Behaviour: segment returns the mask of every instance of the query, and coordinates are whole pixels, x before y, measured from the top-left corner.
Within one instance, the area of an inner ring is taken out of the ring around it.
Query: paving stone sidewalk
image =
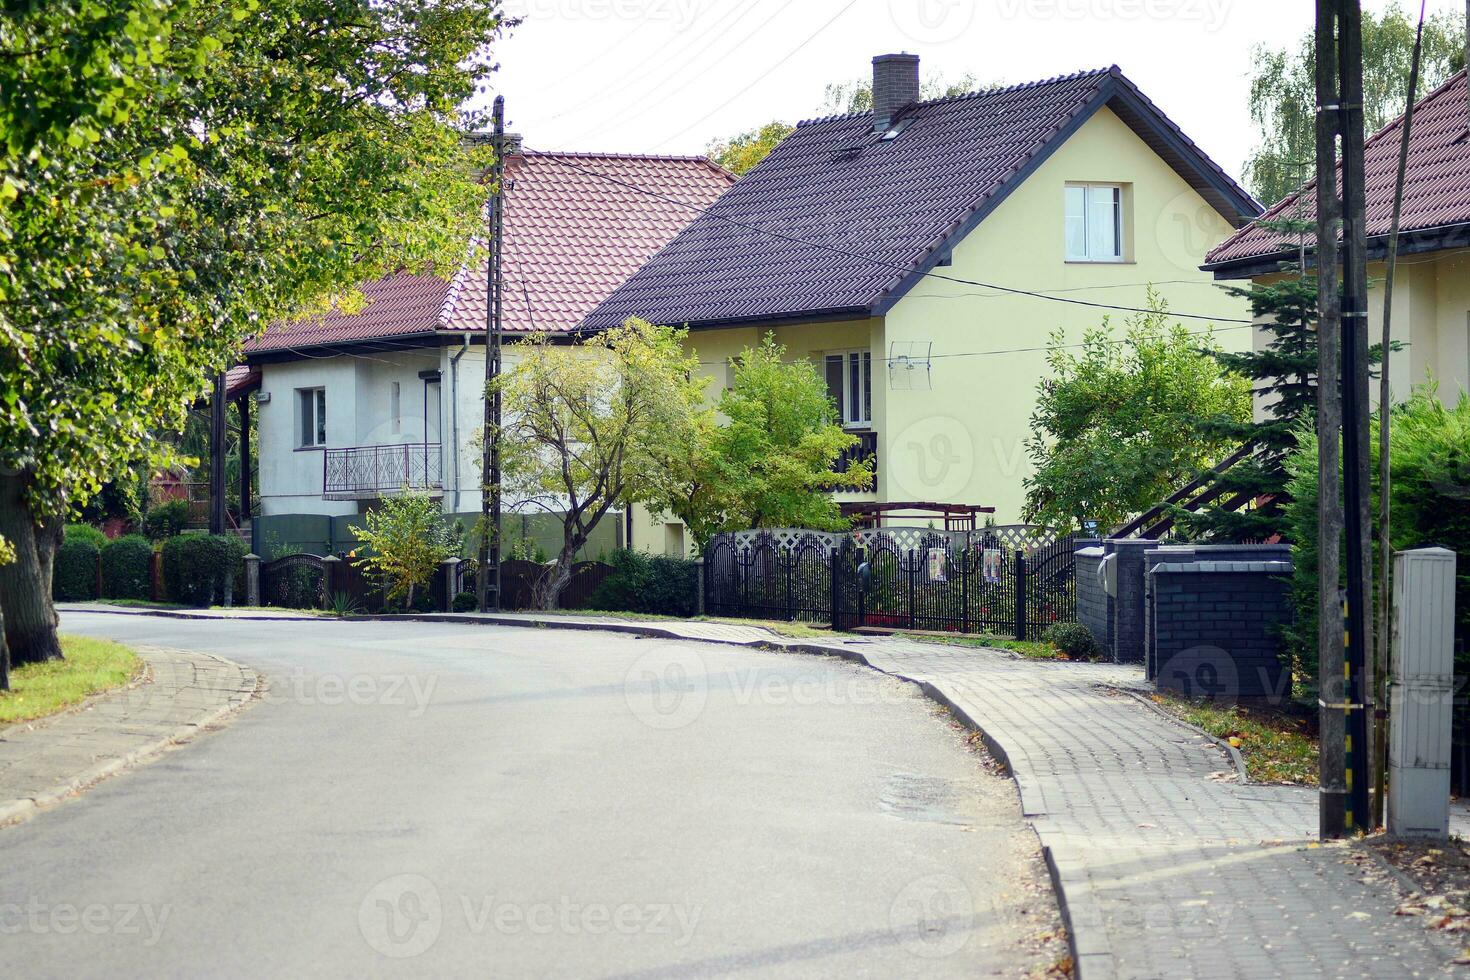
[[[258,677],[253,670],[216,656],[150,647],[135,648],[147,667],[146,678],[44,719],[0,728],[0,827],[24,819],[125,768],[144,761],[218,723],[244,705],[256,692]]]

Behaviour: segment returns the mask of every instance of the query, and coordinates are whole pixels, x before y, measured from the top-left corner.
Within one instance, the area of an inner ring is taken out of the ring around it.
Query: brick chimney
[[[899,53],[876,56],[873,60],[873,77],[872,96],[875,133],[887,131],[898,112],[920,99],[919,56]]]

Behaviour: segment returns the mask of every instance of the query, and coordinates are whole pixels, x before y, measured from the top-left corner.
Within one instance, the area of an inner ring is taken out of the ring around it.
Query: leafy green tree
[[[1245,424],[1251,413],[1249,382],[1209,356],[1220,349],[1212,337],[1196,335],[1178,322],[1170,323],[1165,302],[1150,290],[1148,312],[1131,317],[1121,343],[1106,323],[1085,333],[1080,350],[1068,347],[1064,331],[1054,333],[1047,356],[1050,375],[1041,382],[1027,446],[1035,471],[1027,480],[1026,520],[1068,529],[1093,519],[1104,529],[1115,527],[1152,506],[1236,447],[1230,434],[1202,432],[1197,423],[1200,413]]]
[[[679,444],[703,408],[705,382],[697,377],[698,356],[683,349],[684,331],[631,319],[622,326],[569,345],[534,341],[519,348],[514,365],[495,382],[502,394],[504,423],[501,430],[502,492],[513,510],[538,510],[555,516],[562,524],[562,544],[546,573],[533,585],[533,604],[540,609],[553,609],[577,555],[607,512],[616,506],[648,499],[668,443]]]
[[[1309,30],[1292,46],[1277,48],[1259,44],[1252,52],[1250,113],[1261,140],[1245,164],[1245,179],[1257,198],[1269,205],[1296,191],[1313,172],[1315,138],[1314,35]],[[1396,1],[1376,16],[1369,10],[1363,10],[1364,113],[1367,132],[1375,132],[1403,112],[1407,96],[1407,83],[1417,24]],[[1421,93],[1438,86],[1464,65],[1464,15],[1443,10],[1425,19]]]
[[[687,431],[685,444],[663,453],[648,504],[655,513],[673,514],[688,526],[696,543],[701,549],[713,534],[724,530],[775,527],[837,529],[847,526],[831,493],[835,490],[865,490],[873,485],[871,461],[857,461],[839,473],[834,468],[840,456],[857,444],[857,437],[843,430],[823,379],[809,359],[785,360],[786,350],[769,334],[758,347],[745,349],[732,363],[732,383],[720,396],[717,409],[724,422],[701,416]]]
[[[17,560],[0,570],[0,595],[11,652],[17,663],[61,657],[50,600],[52,563],[66,513],[84,504],[108,480],[166,464],[172,451],[155,433],[181,430],[187,410],[231,362],[240,342],[277,318],[354,296],[353,284],[399,268],[455,267],[477,217],[484,161],[460,146],[461,107],[490,73],[489,46],[501,27],[497,0],[274,0],[265,8],[256,0],[56,0],[12,5],[0,23],[0,451],[0,532],[15,545]]]
[[[446,521],[438,503],[425,493],[405,492],[385,498],[380,507],[366,512],[363,526],[349,525],[349,531],[369,548],[368,553],[355,559],[358,564],[378,574],[386,586],[385,596],[390,602],[401,600],[406,608],[413,609],[416,591],[428,585],[441,563],[457,553],[459,542],[450,523]]]
[[[781,121],[773,121],[761,127],[737,135],[726,141],[718,141],[711,143],[707,150],[707,155],[723,168],[738,176],[742,176],[753,168],[793,131],[794,127]]]

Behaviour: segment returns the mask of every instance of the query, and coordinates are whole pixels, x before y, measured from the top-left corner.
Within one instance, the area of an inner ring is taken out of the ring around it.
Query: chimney
[[[874,57],[872,97],[875,132],[887,132],[897,112],[920,100],[919,64],[920,60],[917,55],[903,54],[888,54]]]

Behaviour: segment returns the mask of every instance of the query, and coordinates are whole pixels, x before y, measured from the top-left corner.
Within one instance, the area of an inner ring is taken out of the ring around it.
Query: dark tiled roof
[[[567,331],[577,326],[583,317],[690,222],[695,212],[580,171],[595,171],[700,207],[713,203],[735,178],[702,157],[683,157],[529,152],[507,158],[503,321],[506,331]],[[397,274],[361,287],[370,304],[359,314],[334,313],[272,324],[265,334],[245,346],[247,355],[297,348],[388,339],[440,331],[483,331],[486,321],[485,255],[483,239],[471,243],[470,257],[448,283],[436,277]]]
[[[1461,72],[1416,104],[1406,176],[1401,226],[1404,233],[1470,223],[1470,144],[1465,137],[1468,123],[1466,74]],[[1261,219],[1236,233],[1208,255],[1206,268],[1257,261],[1295,250],[1302,242],[1296,237],[1263,227],[1261,223],[1299,217],[1315,221],[1316,180],[1276,204]],[[1365,142],[1365,185],[1367,233],[1370,238],[1389,235],[1403,120],[1397,119]],[[1315,234],[1308,233],[1307,244],[1315,243]]]
[[[1010,88],[918,104],[901,114],[898,138],[885,142],[873,133],[870,113],[804,122],[760,164],[607,299],[585,320],[585,327],[606,328],[634,315],[665,323],[708,323],[807,316],[880,312],[994,206],[1098,107],[1109,105],[1220,210],[1237,223],[1260,213],[1256,203],[1187,139],[1115,67]]]

